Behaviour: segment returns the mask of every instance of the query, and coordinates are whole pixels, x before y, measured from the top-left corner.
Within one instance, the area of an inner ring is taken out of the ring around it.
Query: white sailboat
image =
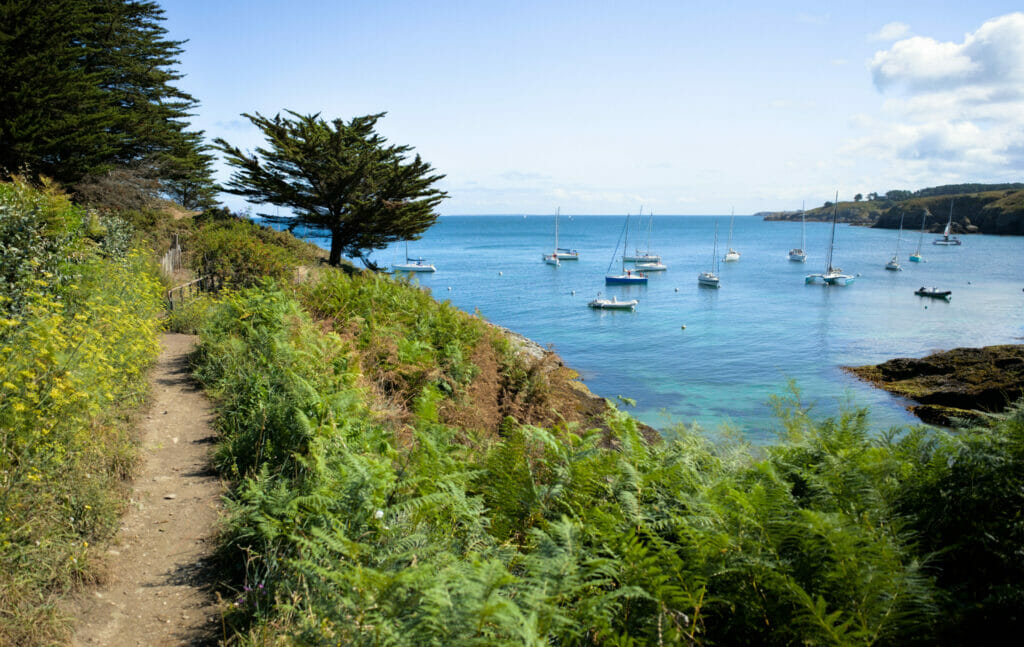
[[[662,263],[659,256],[651,254],[651,236],[653,225],[653,211],[649,218],[648,236],[646,257],[657,260],[650,260],[636,263],[635,269],[645,272],[659,272],[667,270],[667,266]]]
[[[408,250],[408,241],[405,241],[405,263],[396,264],[391,267],[393,272],[429,273],[436,272],[436,267],[431,264],[425,263],[426,259],[422,258],[410,258]]]
[[[606,274],[605,279],[606,285],[619,284],[646,284],[648,279],[645,273],[631,269],[627,270],[625,265],[627,261],[626,260],[625,250],[628,244],[628,236],[629,214],[627,215],[624,231],[624,238],[623,247],[622,274],[616,275]],[[611,266],[614,262],[618,247],[617,245],[615,250],[607,271],[611,271]]]
[[[923,243],[923,239],[927,214],[926,211],[922,213],[922,220],[918,244],[916,250],[909,257],[909,261],[918,263],[922,262],[921,248]]]
[[[625,248],[623,259],[626,262],[659,264],[661,261],[661,256],[650,253],[650,235],[653,222],[653,211],[649,219],[648,241],[647,250],[640,250],[638,247],[633,254],[625,254]],[[642,205],[638,217],[642,219]]]
[[[836,228],[838,211],[838,193],[837,191],[833,217],[832,230],[830,243],[826,261],[826,271],[820,274],[810,274],[805,277],[805,283],[812,283],[820,278],[826,285],[837,285],[844,286],[853,282],[854,278],[853,275],[843,274],[841,268],[832,266],[832,262]]]
[[[701,272],[698,276],[698,282],[699,286],[718,288],[720,287],[720,280],[718,274],[717,239],[718,231],[718,224],[716,219],[714,230],[714,243],[712,259],[712,270]]]
[[[804,251],[806,247],[806,229],[804,204],[802,201],[801,214],[801,243],[799,247],[791,249],[788,254],[789,260],[797,262],[806,262],[806,252]]]
[[[543,262],[549,265],[558,266],[560,265],[558,251],[558,219],[560,208],[556,210],[556,214],[554,220],[555,227],[554,250],[551,254],[546,254],[542,256]]]
[[[730,218],[730,225],[728,242],[727,246],[728,250],[723,259],[726,262],[734,262],[740,260],[740,253],[732,248],[732,240],[734,216],[734,210],[733,208]]]
[[[949,217],[947,224],[944,229],[942,238],[937,239],[932,241],[934,245],[953,246],[957,246],[962,244],[959,238],[955,236],[951,236],[951,227],[953,208],[953,200],[951,197]]]
[[[901,271],[902,269],[899,263],[899,248],[901,240],[902,230],[904,217],[904,213],[901,210],[901,217],[899,227],[896,249],[892,258],[885,266],[885,270],[896,271]]]

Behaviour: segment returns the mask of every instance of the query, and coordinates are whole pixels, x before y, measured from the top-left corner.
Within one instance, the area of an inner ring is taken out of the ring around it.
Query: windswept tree
[[[288,110],[290,117],[243,114],[266,136],[267,145],[249,155],[220,138],[214,143],[226,156],[226,161],[236,169],[224,189],[258,204],[271,204],[291,209],[294,216],[270,219],[288,223],[290,230],[302,226],[329,233],[331,240],[329,263],[337,266],[343,254],[361,260],[367,267],[376,268],[367,257],[369,252],[397,241],[415,239],[435,222],[438,214],[433,210],[448,194],[433,185],[443,177],[417,155],[409,159],[410,146],[390,145],[374,128],[385,113],[354,117],[347,123],[340,119],[325,122],[319,114],[303,115]]]

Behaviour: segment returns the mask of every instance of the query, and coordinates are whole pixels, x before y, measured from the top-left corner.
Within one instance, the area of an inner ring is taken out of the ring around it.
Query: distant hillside
[[[872,227],[877,228],[895,229],[899,227],[901,215],[904,217],[904,229],[920,229],[923,217],[925,230],[934,233],[941,232],[949,218],[952,201],[953,234],[980,233],[1006,235],[1024,235],[1024,190],[993,191],[955,196],[945,195],[917,198],[898,203],[880,215]]]
[[[857,225],[893,229],[898,228],[902,214],[905,229],[920,229],[923,215],[925,231],[934,233],[942,231],[949,216],[950,201],[953,200],[953,232],[957,234],[978,233],[1005,235],[1024,235],[1024,191],[1021,184],[991,185],[965,184],[923,189],[913,193],[901,192],[912,197],[899,200],[883,198],[864,201],[838,202],[838,221]],[[805,215],[808,221],[831,221],[834,207],[830,204],[806,210]],[[800,221],[800,211],[766,213],[763,219],[775,221]],[[961,188],[986,187],[985,191],[962,193]],[[937,193],[941,189],[949,189],[950,193]]]
[[[847,202],[839,201],[838,206],[838,215],[837,219],[839,222],[870,226],[876,222],[883,212],[892,207],[895,203],[891,201],[882,199],[873,201]],[[833,213],[834,205],[828,205],[805,210],[806,221],[831,221]],[[784,212],[768,212],[763,218],[767,221],[800,221],[800,211],[786,211]]]

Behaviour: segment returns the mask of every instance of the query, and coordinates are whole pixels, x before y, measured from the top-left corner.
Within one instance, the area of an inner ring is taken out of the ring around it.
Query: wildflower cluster
[[[10,258],[19,257],[17,288],[6,285],[7,294],[0,294],[0,512],[0,616],[16,620],[0,624],[0,643],[19,644],[18,635],[53,612],[45,597],[88,576],[88,546],[113,528],[119,512],[118,485],[130,470],[133,451],[126,425],[117,419],[120,412],[139,403],[146,392],[145,371],[157,353],[158,314],[162,306],[160,283],[151,271],[147,255],[135,249],[117,256],[86,235],[89,219],[65,201],[14,185],[0,185],[0,233],[11,233],[9,218],[30,226],[40,238],[27,254],[15,234],[0,239],[0,247]],[[60,238],[59,244],[45,239],[51,234]],[[62,259],[56,259],[54,250],[62,250]]]

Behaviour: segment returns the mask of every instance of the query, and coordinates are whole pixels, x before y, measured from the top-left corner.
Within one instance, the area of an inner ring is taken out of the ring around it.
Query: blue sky
[[[378,129],[393,142],[410,145],[446,177],[442,214],[539,213],[621,214],[641,207],[662,214],[748,213],[820,204],[833,196],[960,182],[1003,182],[1024,180],[1024,13],[1012,2],[723,2],[463,2],[163,0],[170,38],[188,40],[178,69],[187,76],[178,84],[201,101],[193,126],[249,150],[262,143],[258,132],[238,115],[257,111],[269,116],[286,109],[333,119],[387,111]],[[238,198],[224,196],[234,209],[245,206]]]

